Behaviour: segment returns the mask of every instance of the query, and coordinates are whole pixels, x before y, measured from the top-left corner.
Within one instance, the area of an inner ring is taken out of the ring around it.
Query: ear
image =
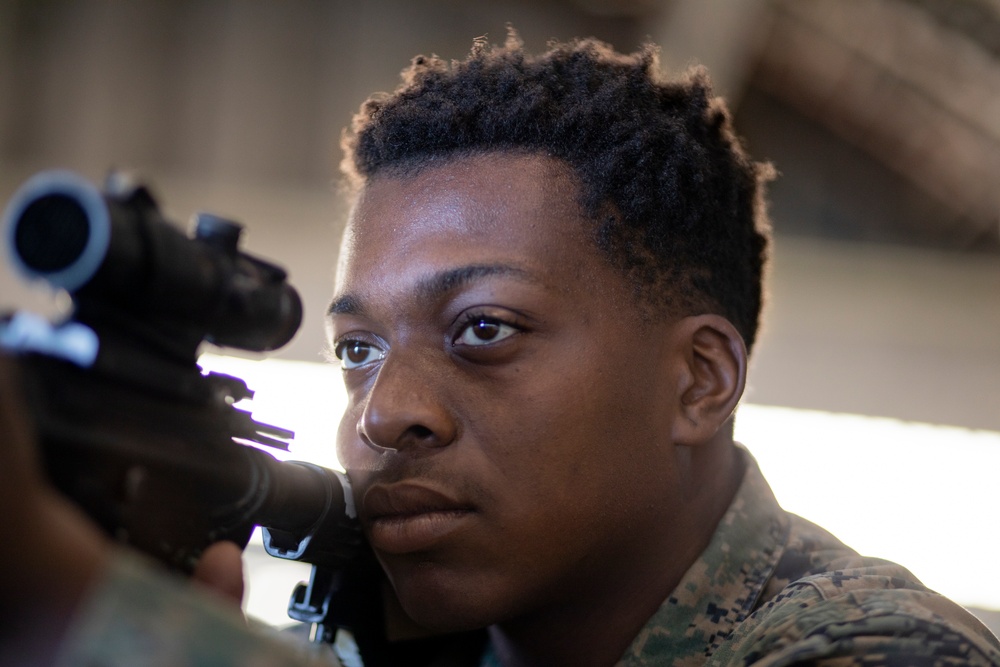
[[[704,314],[684,318],[677,323],[673,332],[676,337],[674,341],[679,363],[677,416],[673,424],[673,440],[677,445],[697,446],[710,440],[734,412],[745,388],[747,363],[747,353],[744,341],[733,325],[721,315]]]

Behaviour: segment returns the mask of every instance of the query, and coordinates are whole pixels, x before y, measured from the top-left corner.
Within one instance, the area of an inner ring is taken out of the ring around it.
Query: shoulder
[[[153,664],[186,666],[243,667],[249,665],[282,665],[286,667],[339,667],[341,663],[331,649],[323,645],[296,642],[293,637],[283,636],[269,628],[247,623],[240,612],[135,553],[119,550],[75,617],[74,624],[61,644],[58,665],[65,667],[93,666],[118,667]]]
[[[950,600],[926,588],[904,568],[891,562],[848,554],[830,561],[825,571],[811,573],[790,582],[775,595],[761,604],[730,637],[723,654],[716,656],[728,664],[786,665],[818,663],[844,665],[1000,665],[1000,648],[995,637],[972,615]]]

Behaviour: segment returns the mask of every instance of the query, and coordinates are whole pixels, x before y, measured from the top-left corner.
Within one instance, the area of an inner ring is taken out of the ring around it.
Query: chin
[[[496,594],[497,587],[483,586],[481,582],[473,582],[465,578],[452,575],[432,564],[425,563],[406,573],[389,575],[404,614],[422,627],[436,633],[467,631],[490,626],[506,616],[506,601]]]

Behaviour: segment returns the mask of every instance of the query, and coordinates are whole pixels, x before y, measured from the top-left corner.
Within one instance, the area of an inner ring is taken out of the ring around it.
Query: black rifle
[[[334,642],[338,628],[350,629],[368,665],[458,664],[477,660],[485,638],[481,632],[388,642],[382,600],[383,573],[361,537],[347,480],[343,474],[308,463],[281,461],[246,442],[286,449],[292,432],[260,423],[233,404],[253,394],[241,379],[217,373],[203,374],[195,361],[202,341],[259,352],[277,349],[289,341],[301,324],[301,302],[281,268],[238,251],[241,226],[213,215],[199,214],[192,239],[164,219],[148,189],[112,173],[103,192],[68,172],[43,172],[29,181],[13,197],[4,214],[3,229],[10,263],[28,279],[42,279],[72,295],[73,314],[56,325],[19,313],[0,321],[0,350],[16,355],[50,481],[113,537],[175,568],[189,572],[206,546],[227,539],[245,547],[255,526],[262,526],[265,550],[273,556],[313,563],[311,580],[296,587],[289,605],[289,617],[311,624],[315,641]]]
[[[113,537],[179,570],[189,572],[206,546],[227,539],[245,547],[255,526],[263,526],[265,548],[271,555],[315,564],[314,582],[297,592],[290,611],[322,623],[331,588],[330,580],[363,549],[347,479],[340,473],[307,463],[282,461],[246,442],[286,449],[293,432],[260,423],[233,404],[254,394],[240,378],[216,373],[203,374],[196,361],[202,341],[253,351],[271,351],[287,343],[299,327],[302,311],[299,297],[280,267],[238,251],[241,226],[213,215],[199,214],[193,239],[164,219],[149,191],[120,174],[112,174],[103,193],[73,173],[55,171],[36,175],[15,194],[4,213],[3,230],[9,262],[27,279],[43,279],[72,295],[73,314],[56,325],[21,312],[0,320],[0,348],[16,357],[49,480]]]

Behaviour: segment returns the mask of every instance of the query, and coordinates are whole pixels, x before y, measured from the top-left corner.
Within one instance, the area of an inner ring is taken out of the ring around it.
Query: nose
[[[367,402],[357,425],[358,434],[366,444],[380,450],[414,451],[420,453],[449,445],[455,440],[457,433],[456,422],[440,390],[440,369],[414,359],[404,359],[389,352],[367,397]]]

